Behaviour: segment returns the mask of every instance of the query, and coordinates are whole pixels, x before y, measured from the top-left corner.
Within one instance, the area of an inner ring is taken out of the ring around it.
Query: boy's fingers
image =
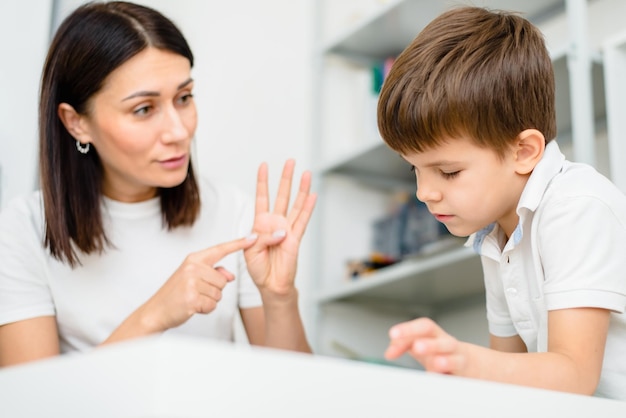
[[[404,341],[392,341],[385,351],[384,356],[386,359],[391,360],[398,358],[406,352],[411,348],[411,340],[406,340]]]
[[[396,325],[391,328],[389,332],[389,335],[391,339],[406,337],[419,338],[434,337],[442,334],[439,327],[435,323],[435,322],[428,318],[419,318],[414,320]]]

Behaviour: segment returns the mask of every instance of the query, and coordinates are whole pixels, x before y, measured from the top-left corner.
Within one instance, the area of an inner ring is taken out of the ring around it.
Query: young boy
[[[379,130],[386,143],[412,165],[416,175],[417,197],[427,205],[431,213],[456,236],[470,236],[468,242],[481,257],[485,280],[490,349],[455,340],[428,317],[392,326],[389,333],[391,341],[385,355],[392,360],[408,352],[430,371],[529,386],[626,400],[626,196],[591,167],[566,161],[554,139],[556,134],[553,66],[539,30],[518,15],[465,6],[444,13],[430,23],[396,60],[382,89],[378,109]]]

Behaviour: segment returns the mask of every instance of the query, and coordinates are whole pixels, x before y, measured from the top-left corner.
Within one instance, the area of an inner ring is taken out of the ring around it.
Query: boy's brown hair
[[[400,153],[420,152],[438,145],[445,139],[469,136],[477,145],[491,148],[502,157],[512,142],[523,130],[533,128],[543,133],[547,142],[556,137],[555,92],[553,67],[541,32],[527,20],[512,13],[473,7],[462,7],[449,10],[431,21],[398,57],[382,87],[378,107],[378,126],[382,137],[389,147]]]

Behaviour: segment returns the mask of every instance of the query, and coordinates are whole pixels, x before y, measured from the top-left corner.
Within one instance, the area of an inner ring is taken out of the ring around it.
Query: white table
[[[257,417],[378,417],[524,417],[626,417],[626,402],[621,402],[434,374],[373,364],[187,338],[161,336],[132,341],[99,348],[90,353],[69,355],[0,370],[0,417],[126,418]]]

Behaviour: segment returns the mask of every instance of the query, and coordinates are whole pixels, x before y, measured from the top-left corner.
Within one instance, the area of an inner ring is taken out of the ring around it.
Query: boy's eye
[[[459,171],[456,171],[452,172],[442,172],[442,176],[447,179],[450,179],[455,177],[461,172]]]

